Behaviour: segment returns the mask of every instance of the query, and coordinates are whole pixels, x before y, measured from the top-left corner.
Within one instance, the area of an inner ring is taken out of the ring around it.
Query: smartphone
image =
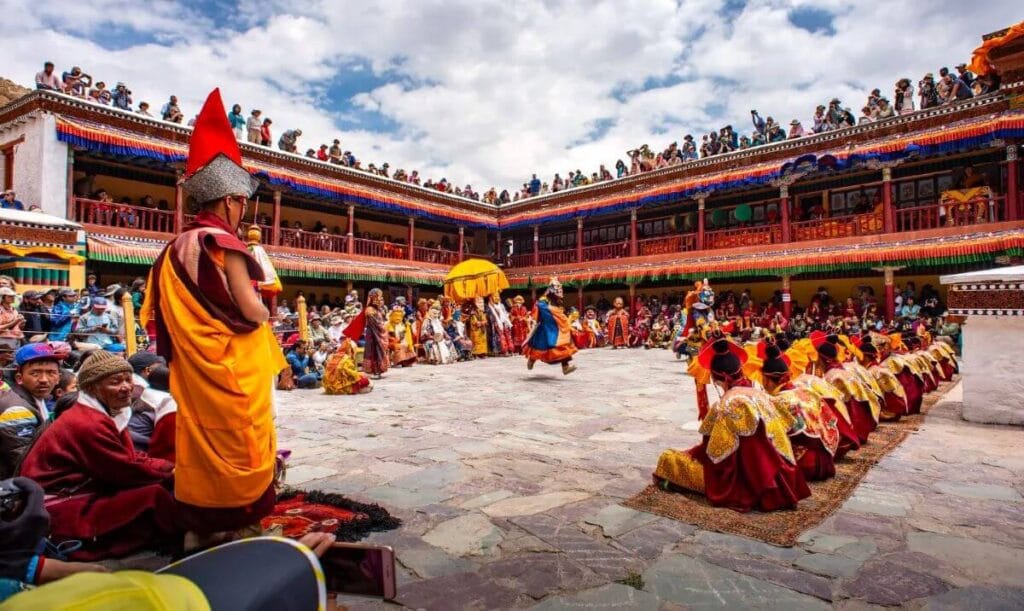
[[[392,547],[378,545],[340,542],[335,544],[321,557],[320,562],[324,572],[327,592],[338,594],[347,594],[381,598],[385,600],[393,600],[396,596],[395,565],[395,556]]]

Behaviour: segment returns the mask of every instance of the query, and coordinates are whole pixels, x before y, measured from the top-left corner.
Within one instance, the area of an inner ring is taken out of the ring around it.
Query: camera
[[[0,519],[10,521],[18,517],[23,509],[26,495],[24,491],[11,479],[0,481]]]

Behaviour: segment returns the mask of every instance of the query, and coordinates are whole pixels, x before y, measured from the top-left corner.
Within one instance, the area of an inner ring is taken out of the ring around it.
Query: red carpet
[[[272,513],[261,521],[263,531],[278,531],[282,536],[297,539],[310,532],[333,532],[339,541],[352,542],[362,539],[371,532],[394,529],[402,524],[379,505],[359,503],[341,495],[311,491],[290,491],[280,495]]]

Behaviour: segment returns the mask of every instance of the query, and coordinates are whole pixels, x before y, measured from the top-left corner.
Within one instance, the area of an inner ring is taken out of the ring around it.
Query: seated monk
[[[893,373],[903,388],[907,401],[907,414],[913,414],[920,413],[926,385],[924,373],[919,370],[917,361],[908,355],[902,342],[900,334],[892,334],[888,336],[881,336],[886,341],[879,341],[881,364]]]
[[[655,482],[667,489],[683,489],[704,494],[712,505],[726,507],[743,512],[754,510],[765,511],[794,508],[801,499],[810,496],[810,491],[796,461],[788,432],[794,425],[792,416],[775,408],[770,395],[756,388],[743,376],[743,367],[748,355],[737,345],[719,334],[706,343],[697,358],[709,379],[724,390],[721,400],[709,408],[700,428],[703,438],[700,444],[688,450],[665,450],[660,457],[654,475]]]
[[[891,370],[881,365],[880,355],[874,333],[855,337],[851,340],[858,349],[858,357],[862,364],[873,377],[883,395],[883,405],[880,417],[881,421],[895,421],[909,413],[907,394],[901,382]]]
[[[950,344],[940,338],[932,341],[926,350],[939,362],[940,372],[945,380],[951,380],[955,374],[959,373],[959,366],[955,350]]]
[[[861,445],[867,443],[869,434],[876,429],[881,411],[881,402],[873,390],[862,378],[852,371],[844,367],[840,356],[839,339],[836,334],[816,331],[810,335],[818,356],[817,361],[823,372],[823,378],[841,393],[853,426]]]
[[[175,517],[175,502],[171,492],[174,464],[136,452],[127,429],[133,390],[132,367],[126,360],[106,351],[95,351],[79,370],[79,393],[77,402],[42,433],[25,458],[21,469],[22,475],[39,483],[49,495],[55,496],[45,504],[52,521],[51,537],[56,541],[79,540],[85,545],[71,557],[79,561],[123,556],[151,545],[170,542],[180,532]]]
[[[347,395],[369,393],[372,389],[372,384],[367,375],[360,372],[355,363],[355,359],[357,347],[354,341],[343,334],[338,349],[326,360],[322,383],[325,394],[332,395]]]
[[[793,424],[788,431],[797,463],[807,481],[819,481],[835,476],[834,457],[840,441],[838,426],[839,417],[822,397],[809,388],[794,385],[790,381],[792,376],[791,363],[775,342],[773,336],[759,343],[758,349],[761,354],[761,375],[766,392],[771,394],[777,409],[791,416]]]

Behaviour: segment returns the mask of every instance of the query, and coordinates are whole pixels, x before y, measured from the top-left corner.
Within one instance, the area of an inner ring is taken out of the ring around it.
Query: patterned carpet
[[[797,509],[764,513],[757,512],[741,513],[725,508],[712,507],[703,495],[663,491],[653,484],[622,504],[627,507],[694,525],[701,529],[746,536],[779,546],[792,547],[804,532],[815,527],[838,509],[853,493],[856,487],[872,466],[900,444],[907,436],[918,429],[930,408],[959,380],[956,376],[952,381],[941,383],[939,389],[925,397],[920,414],[904,417],[896,423],[883,423],[872,433],[868,444],[837,462],[835,477],[825,481],[808,483],[813,495],[800,502]]]

